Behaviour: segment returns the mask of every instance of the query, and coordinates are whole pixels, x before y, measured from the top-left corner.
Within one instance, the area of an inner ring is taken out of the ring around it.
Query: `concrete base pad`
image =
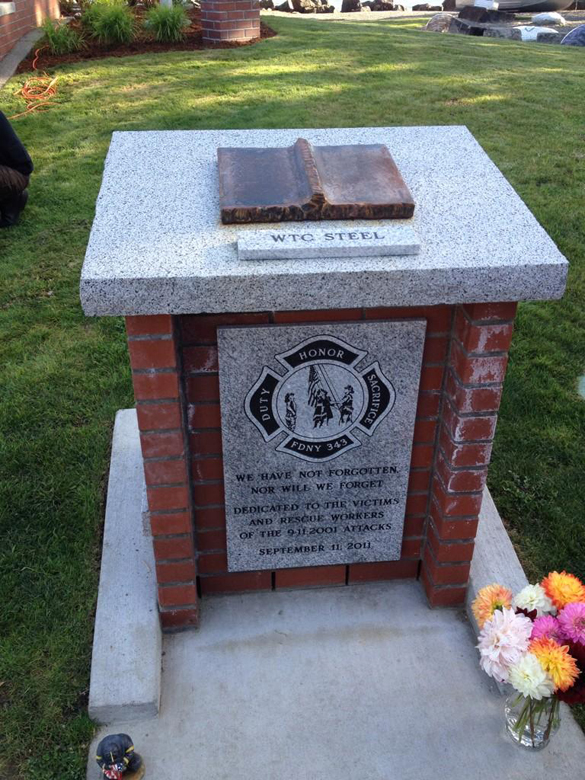
[[[146,497],[141,450],[135,410],[120,410],[116,416],[108,488],[99,591],[96,611],[88,709],[90,717],[101,724],[152,717],[157,714],[160,695],[161,665],[161,632],[157,604],[157,590],[153,549],[148,522],[143,511]]]
[[[199,631],[165,636],[161,711],[158,718],[102,730],[95,741],[109,731],[127,731],[147,764],[149,778],[168,779],[242,780],[294,778],[298,780],[432,780],[443,776],[453,780],[549,780],[550,776],[580,777],[585,761],[585,738],[566,712],[561,730],[545,751],[533,754],[515,746],[503,730],[503,701],[486,676],[479,670],[472,632],[463,612],[428,609],[420,583],[409,581],[393,582],[314,591],[274,592],[210,598],[202,602],[202,627]],[[90,759],[89,777],[98,780],[98,768]]]
[[[585,761],[585,738],[565,707],[562,728],[545,751],[533,754],[515,746],[503,731],[503,701],[495,685],[478,668],[474,628],[463,611],[429,610],[420,584],[411,580],[320,590],[255,593],[203,599],[201,630],[165,636],[160,717],[135,721],[157,711],[160,644],[151,546],[143,527],[140,503],[144,490],[135,412],[129,409],[118,415],[113,445],[90,695],[91,714],[109,725],[99,731],[89,753],[88,779],[101,777],[93,757],[97,743],[106,733],[129,732],[147,767],[147,776],[161,780],[244,780],[257,778],[311,780],[432,780],[443,775],[450,780],[546,780],[555,772],[569,778],[580,778]],[[527,581],[488,490],[485,491],[470,581],[470,599],[481,586],[497,581],[518,591]],[[110,642],[113,616],[124,621],[113,634],[126,637],[129,624],[136,627],[140,642]]]

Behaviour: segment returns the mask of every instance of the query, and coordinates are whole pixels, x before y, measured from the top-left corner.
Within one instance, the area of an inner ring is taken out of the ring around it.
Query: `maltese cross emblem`
[[[357,429],[371,437],[379,425],[392,409],[396,399],[396,392],[392,384],[384,375],[377,361],[358,371],[357,365],[363,361],[367,353],[331,335],[323,335],[307,339],[288,351],[275,355],[275,359],[284,367],[286,373],[278,373],[266,365],[245,398],[245,412],[267,443],[284,432],[286,436],[275,449],[306,461],[322,462],[334,459],[346,451],[361,446],[362,441],[353,434]]]

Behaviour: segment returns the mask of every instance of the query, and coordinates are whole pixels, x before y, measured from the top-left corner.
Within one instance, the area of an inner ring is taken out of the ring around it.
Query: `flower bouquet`
[[[585,585],[571,573],[553,571],[538,584],[527,586],[515,596],[508,589],[496,584],[480,589],[471,607],[480,628],[479,642],[480,667],[498,682],[508,683],[516,690],[507,698],[505,707],[507,730],[517,743],[530,748],[544,748],[559,725],[559,701],[574,704],[585,702]]]

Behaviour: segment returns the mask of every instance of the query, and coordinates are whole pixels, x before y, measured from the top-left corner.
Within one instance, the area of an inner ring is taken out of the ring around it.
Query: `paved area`
[[[272,592],[204,599],[200,631],[165,636],[161,712],[157,719],[116,725],[114,731],[129,732],[147,764],[147,776],[159,780],[258,780],[284,780],[437,780],[550,780],[554,775],[578,779],[585,764],[585,738],[566,713],[563,726],[547,750],[533,754],[515,746],[503,730],[503,700],[478,667],[473,635],[463,612],[428,609],[419,582],[396,581],[387,583],[294,592]],[[98,767],[90,760],[88,777],[98,780]],[[103,728],[97,739],[111,731]]]

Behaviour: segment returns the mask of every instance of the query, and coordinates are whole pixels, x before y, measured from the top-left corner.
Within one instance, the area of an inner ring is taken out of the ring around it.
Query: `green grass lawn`
[[[113,130],[466,124],[572,262],[568,291],[562,301],[521,305],[489,483],[530,578],[564,567],[585,578],[585,537],[583,530],[585,439],[585,402],[576,393],[578,377],[585,372],[584,268],[585,264],[585,51],[581,49],[422,33],[419,21],[323,23],[278,18],[271,21],[280,35],[249,48],[107,59],[60,68],[58,106],[14,121],[35,162],[30,204],[19,228],[0,232],[0,513],[3,541],[0,551],[0,733],[2,737],[0,776],[17,780],[80,780],[93,727],[85,712],[99,556],[100,532],[111,429],[115,410],[133,403],[122,321],[118,319],[85,320],[78,301],[78,281],[109,139]],[[18,76],[0,92],[0,109],[9,115],[22,110],[22,102],[12,95],[24,80]]]

